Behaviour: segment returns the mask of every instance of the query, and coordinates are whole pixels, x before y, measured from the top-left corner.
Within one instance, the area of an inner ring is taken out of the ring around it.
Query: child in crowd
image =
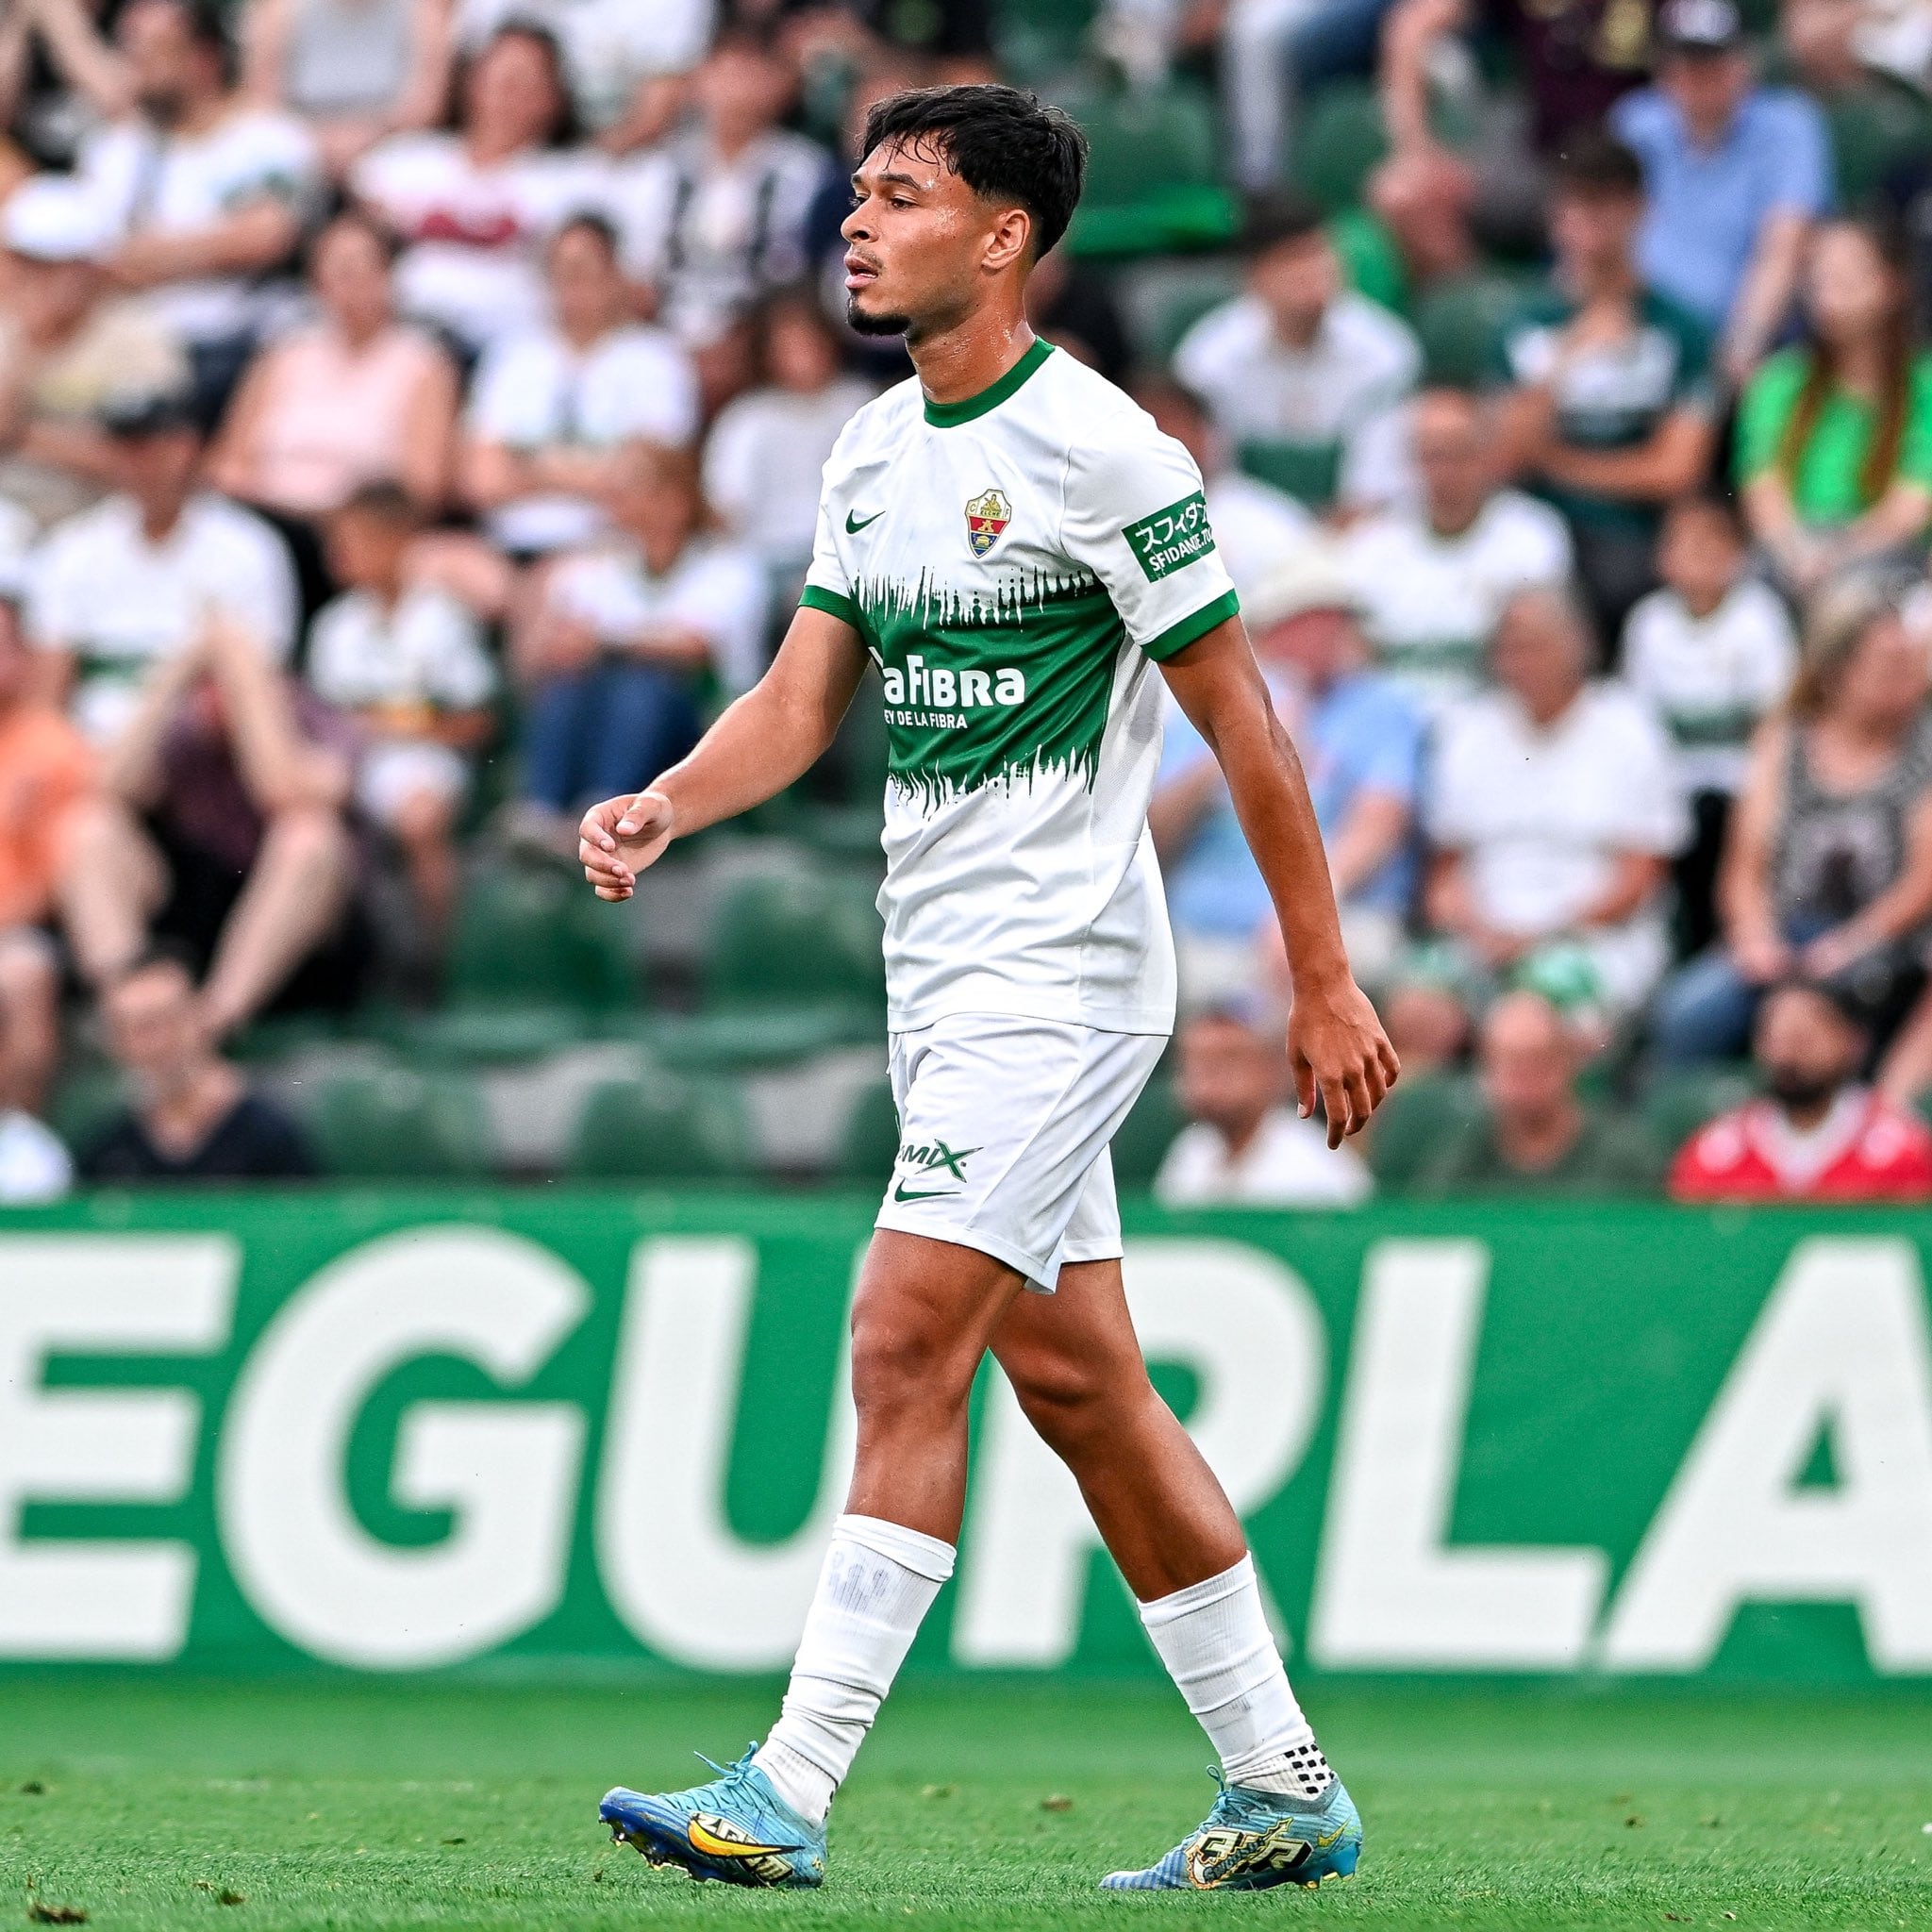
[[[491,736],[496,676],[473,615],[447,591],[408,578],[408,557],[421,525],[421,512],[400,485],[381,481],[358,490],[327,522],[326,538],[331,572],[346,589],[316,616],[309,637],[307,674],[312,687],[328,702],[355,715],[370,741],[358,767],[357,799],[366,816],[398,843],[426,930],[439,939],[447,929],[458,884],[453,829],[471,785],[470,757]]]
[[[1784,698],[1795,670],[1798,647],[1786,606],[1766,583],[1745,575],[1745,546],[1735,513],[1718,499],[1695,497],[1680,501],[1669,512],[1661,533],[1657,565],[1664,585],[1636,605],[1625,627],[1623,654],[1624,675],[1657,708],[1671,733],[1678,774],[1694,816],[1694,841],[1675,863],[1681,944],[1688,955],[1701,951],[1714,936],[1714,889],[1730,807],[1743,778],[1749,739],[1758,721]]]

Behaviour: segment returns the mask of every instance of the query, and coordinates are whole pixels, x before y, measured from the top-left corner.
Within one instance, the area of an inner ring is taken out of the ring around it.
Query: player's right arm
[[[805,774],[828,748],[861,680],[867,658],[857,631],[841,618],[807,606],[796,612],[773,664],[758,684],[725,709],[689,756],[650,782],[643,791],[593,806],[581,821],[579,853],[590,884],[605,901],[629,898],[638,874],[656,861],[673,840],[741,813],[782,791]]]

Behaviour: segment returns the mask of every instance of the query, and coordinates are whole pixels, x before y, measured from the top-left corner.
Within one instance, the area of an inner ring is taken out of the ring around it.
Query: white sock
[[[846,1514],[837,1520],[779,1718],[754,1758],[787,1802],[814,1824],[822,1824],[938,1591],[954,1571],[955,1546],[879,1518]]]
[[[1246,1555],[1228,1571],[1139,1607],[1153,1646],[1215,1747],[1228,1782],[1314,1801],[1325,1792],[1334,1777],[1296,1701],[1265,1619],[1252,1557]]]

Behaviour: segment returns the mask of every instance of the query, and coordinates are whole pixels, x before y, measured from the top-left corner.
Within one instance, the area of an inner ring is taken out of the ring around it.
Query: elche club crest
[[[989,488],[977,496],[968,500],[965,508],[969,547],[975,558],[985,558],[1011,522],[1012,508],[1009,499],[997,488]]]

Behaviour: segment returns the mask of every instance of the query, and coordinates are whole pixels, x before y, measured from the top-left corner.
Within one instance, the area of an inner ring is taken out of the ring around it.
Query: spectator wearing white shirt
[[[1658,561],[1664,586],[1638,603],[1625,627],[1622,663],[1625,680],[1654,706],[1671,736],[1679,784],[1691,809],[1696,836],[1675,865],[1680,948],[1688,955],[1701,952],[1716,935],[1715,887],[1731,806],[1744,780],[1752,735],[1762,719],[1786,698],[1797,667],[1798,642],[1785,605],[1767,584],[1746,575],[1744,543],[1733,510],[1714,498],[1688,498],[1673,507],[1662,530]]]
[[[838,334],[823,309],[807,292],[790,291],[769,300],[759,313],[761,384],[726,404],[705,441],[703,475],[707,501],[725,531],[762,558],[775,585],[801,575],[812,551],[824,465],[847,421],[875,393],[872,384],[842,370]]]
[[[689,358],[668,330],[627,321],[628,295],[618,263],[615,233],[603,215],[583,212],[568,219],[548,244],[547,264],[554,322],[502,341],[486,355],[477,372],[467,419],[462,466],[465,493],[484,518],[490,541],[520,562],[594,541],[607,525],[599,496],[608,487],[618,451],[634,440],[675,446],[693,441],[699,423],[697,383]]]
[[[442,329],[465,354],[474,356],[499,340],[541,326],[546,315],[541,252],[550,236],[574,214],[601,205],[608,190],[601,158],[571,143],[575,129],[555,40],[541,27],[517,23],[505,25],[465,64],[456,130],[400,134],[378,142],[351,169],[348,190],[401,243],[396,290],[403,312]]]
[[[261,519],[199,486],[202,442],[188,398],[178,395],[129,398],[106,419],[122,490],[52,530],[33,561],[27,608],[28,635],[43,658],[42,688],[64,699],[75,722],[96,745],[110,746],[133,712],[141,685],[157,664],[191,647],[212,615],[220,614],[247,633],[273,661],[285,661],[291,653],[297,596],[286,549]]]
[[[1234,466],[1228,456],[1228,440],[1217,430],[1198,397],[1170,375],[1156,373],[1134,383],[1131,392],[1161,430],[1185,447],[1202,474],[1209,523],[1220,557],[1245,608],[1257,588],[1288,559],[1303,555],[1315,538],[1315,519],[1296,499]]]
[[[833,165],[824,149],[779,125],[796,89],[792,71],[758,33],[732,26],[721,34],[689,83],[695,124],[664,144],[620,168],[614,195],[625,235],[625,262],[632,277],[659,291],[662,316],[696,351],[714,351],[762,296],[801,280],[808,268],[807,225],[815,198]]]
[[[359,156],[385,136],[434,126],[446,106],[453,58],[448,0],[245,0],[239,21],[243,89],[252,98],[300,116],[312,131],[329,176],[339,180]]]
[[[1328,1148],[1324,1128],[1300,1117],[1290,1104],[1290,1082],[1281,1025],[1243,1005],[1226,1004],[1199,1011],[1180,1029],[1178,1097],[1191,1121],[1170,1147],[1152,1183],[1156,1198],[1170,1208],[1215,1205],[1289,1208],[1348,1208],[1359,1205],[1373,1193],[1372,1176],[1354,1147]]]
[[[1436,953],[1391,1002],[1391,1034],[1407,1033],[1422,1062],[1438,1062],[1466,1031],[1469,1010],[1507,985],[1528,985],[1555,998],[1598,1039],[1648,997],[1670,961],[1662,894],[1670,860],[1689,842],[1690,825],[1667,741],[1650,708],[1622,684],[1590,679],[1592,646],[1584,617],[1564,591],[1542,589],[1519,591],[1505,608],[1490,658],[1496,688],[1459,701],[1441,716],[1423,818],[1434,853],[1424,902]]]
[[[366,741],[356,773],[355,797],[366,819],[397,842],[425,929],[437,941],[446,934],[458,886],[454,824],[471,789],[471,757],[491,736],[496,677],[475,618],[455,597],[436,586],[408,581],[408,556],[421,525],[421,512],[399,485],[377,483],[358,490],[328,521],[327,542],[332,573],[345,590],[318,614],[311,628],[306,667],[308,683],[327,703],[356,718]]]
[[[257,106],[234,90],[234,58],[222,17],[206,0],[134,0],[118,18],[113,47],[104,43],[76,0],[32,0],[49,50],[113,123],[82,143],[75,174],[119,238],[109,259],[114,280],[124,289],[147,291],[156,311],[186,343],[192,360],[197,414],[206,428],[217,421],[269,310],[262,277],[289,262],[320,183],[320,158],[308,128],[293,116]]]
[[[1408,411],[1408,433],[1421,487],[1420,504],[1389,508],[1355,526],[1343,539],[1342,558],[1381,664],[1431,713],[1477,688],[1491,637],[1508,597],[1523,588],[1566,584],[1573,569],[1572,546],[1562,519],[1552,508],[1513,489],[1502,489],[1491,443],[1475,400],[1460,391],[1434,390],[1419,396]]]
[[[1343,286],[1341,269],[1318,208],[1286,192],[1257,200],[1244,233],[1248,289],[1197,321],[1179,343],[1172,364],[1176,377],[1203,399],[1244,467],[1320,510],[1339,503],[1359,508],[1386,501],[1402,480],[1387,468],[1387,417],[1415,387],[1422,366],[1420,347],[1406,325],[1380,306]]]
[[[637,790],[691,748],[699,732],[699,696],[710,681],[734,694],[754,683],[763,669],[766,587],[758,562],[741,548],[706,536],[696,460],[690,453],[638,443],[617,464],[608,498],[614,535],[599,545],[559,559],[546,585],[543,607],[519,644],[519,670],[525,685],[524,725],[525,802],[511,822],[514,835],[527,842],[574,854],[576,815],[586,801]]]
[[[75,1167],[67,1149],[56,1134],[41,1121],[20,1108],[0,1108],[0,1207],[41,1206],[59,1200],[72,1190]]]

